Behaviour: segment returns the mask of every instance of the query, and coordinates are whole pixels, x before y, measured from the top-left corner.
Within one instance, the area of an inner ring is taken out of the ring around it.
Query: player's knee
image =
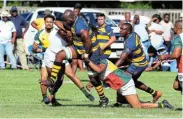
[[[65,53],[62,49],[62,51],[59,51],[56,55],[55,61],[56,60],[58,62],[63,61],[65,58]]]
[[[67,76],[69,79],[72,79],[76,76],[72,73],[68,73]]]
[[[76,64],[77,66],[78,60],[74,59],[73,61],[72,59],[72,64]]]
[[[173,85],[173,89],[179,91],[181,91],[181,88],[178,83],[174,83]]]

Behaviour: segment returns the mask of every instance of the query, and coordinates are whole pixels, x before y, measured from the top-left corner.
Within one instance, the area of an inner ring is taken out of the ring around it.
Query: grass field
[[[97,107],[98,103],[98,97],[94,89],[92,93],[96,98],[95,102],[91,102],[87,99],[84,96],[76,86],[67,79],[66,80],[62,88],[58,91],[57,96],[58,100],[65,106],[55,107],[49,106],[41,103],[41,97],[39,85],[38,86],[39,72],[35,71],[29,72],[31,71],[9,70],[0,70],[0,118],[182,118],[182,110],[157,109],[134,109],[127,107],[117,108],[113,108],[112,105],[115,101],[115,91],[111,89],[105,89],[105,94],[110,100],[109,106],[106,109]],[[163,96],[160,100],[166,99],[176,108],[182,108],[182,98],[180,93],[172,89],[172,84],[177,73],[163,72],[151,72],[149,73],[145,73],[141,76],[140,80],[146,83],[150,86],[155,89],[161,90],[163,92]],[[146,101],[152,100],[152,97],[148,94],[138,90],[137,89],[140,99]],[[86,73],[77,72],[77,75],[82,81],[85,85],[87,82],[87,77]]]

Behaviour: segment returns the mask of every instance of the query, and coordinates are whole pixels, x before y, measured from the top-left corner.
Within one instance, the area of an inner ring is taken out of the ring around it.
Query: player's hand
[[[102,45],[100,48],[100,54],[103,54],[105,49],[104,45],[103,47]]]
[[[164,55],[160,55],[159,57],[158,55],[158,60],[162,61],[163,59],[164,61],[165,57]]]
[[[153,70],[152,67],[148,67],[144,70],[147,71],[152,71]]]
[[[88,59],[89,58],[89,54],[85,53],[82,55],[82,59]]]
[[[100,48],[100,54],[103,54],[104,52],[102,48]]]
[[[82,55],[82,58],[86,66],[87,64],[88,66],[89,60],[89,54],[86,54],[86,53]]]

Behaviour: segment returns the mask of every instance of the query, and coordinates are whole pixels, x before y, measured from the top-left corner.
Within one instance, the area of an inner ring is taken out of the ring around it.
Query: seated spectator
[[[164,42],[162,34],[163,34],[163,29],[160,23],[161,19],[160,15],[156,14],[154,14],[151,20],[148,25],[149,34],[150,38],[151,45],[157,50],[161,47],[163,46]]]
[[[140,23],[140,19],[139,15],[135,15],[134,17],[133,24],[134,32],[135,32],[140,36],[140,40],[142,44],[143,50],[145,53],[147,60],[149,60],[147,50],[150,45],[150,40],[149,39],[148,32],[146,24]]]
[[[159,55],[168,54],[167,49],[168,48],[164,45],[157,50],[152,46],[151,45],[148,49],[148,52],[150,59],[148,66],[146,69],[146,71],[151,71],[155,70],[159,67],[164,67],[162,68],[158,68],[160,69],[164,69],[165,65],[167,65],[167,63],[170,63],[166,61],[162,62],[158,60],[158,57]]]
[[[10,14],[6,11],[4,11],[1,13],[2,21],[0,21],[0,69],[5,69],[5,65],[4,58],[5,53],[6,53],[9,59],[11,64],[11,68],[14,69],[18,68],[17,67],[16,64],[16,60],[14,55],[13,54],[13,50],[16,37],[16,30],[14,24],[9,20]]]
[[[168,53],[170,53],[171,45],[171,41],[173,38],[173,33],[172,35],[173,31],[173,25],[171,21],[170,23],[170,15],[168,14],[164,14],[163,21],[160,22],[161,26],[162,24],[163,32],[163,37],[165,42],[165,46],[166,45],[168,49]]]

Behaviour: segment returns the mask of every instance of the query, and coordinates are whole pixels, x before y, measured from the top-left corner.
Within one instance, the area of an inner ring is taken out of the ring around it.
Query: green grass
[[[182,118],[182,111],[163,109],[134,109],[126,107],[120,108],[111,108],[112,104],[115,103],[115,91],[111,89],[105,89],[105,94],[110,100],[109,106],[106,109],[97,107],[98,103],[98,97],[94,89],[92,93],[96,98],[95,102],[91,102],[87,99],[84,96],[76,86],[72,83],[68,83],[68,81],[64,83],[62,88],[57,92],[57,98],[61,100],[58,101],[65,105],[64,106],[58,107],[54,107],[46,105],[41,102],[41,97],[39,85],[38,86],[39,72],[35,71],[29,72],[31,71],[9,70],[0,71],[0,118],[72,118],[132,118]],[[147,84],[153,88],[159,90],[163,92],[163,96],[160,100],[166,99],[176,108],[182,108],[182,99],[180,93],[172,89],[172,86],[176,73],[164,72],[151,72],[149,73],[145,73],[141,76],[140,80]],[[151,95],[141,91],[137,90],[139,95],[140,99],[146,101],[152,100]],[[86,73],[77,72],[77,76],[81,79],[84,84],[86,84],[88,79]]]

